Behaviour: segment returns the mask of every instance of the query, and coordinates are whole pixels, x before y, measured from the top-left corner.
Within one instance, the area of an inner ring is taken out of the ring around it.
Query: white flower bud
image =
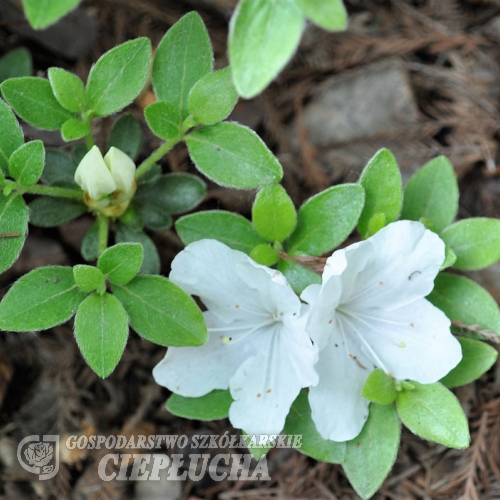
[[[124,193],[129,193],[132,189],[134,183],[136,168],[135,164],[130,157],[115,147],[111,147],[105,156],[104,161],[108,168],[116,184],[116,189],[117,189]]]

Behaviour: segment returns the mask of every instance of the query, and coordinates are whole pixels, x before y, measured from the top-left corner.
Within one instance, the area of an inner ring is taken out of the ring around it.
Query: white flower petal
[[[393,310],[411,303],[429,294],[432,290],[434,280],[444,260],[444,243],[436,234],[426,229],[421,223],[407,220],[391,223],[369,239],[357,245],[344,249],[347,264],[346,271],[340,276],[344,285],[349,284],[350,291],[344,286],[344,293],[341,304],[349,309],[377,307]]]
[[[318,377],[313,367],[317,357],[316,351],[306,333],[299,325],[292,322],[287,325],[281,322],[277,322],[265,332],[260,333],[254,356],[246,360],[231,379],[230,386],[231,394],[235,401],[231,406],[229,416],[231,422],[234,427],[244,429],[249,435],[258,434],[262,435],[279,434],[283,428],[292,403],[296,398],[301,388],[317,384]]]
[[[135,164],[131,158],[120,150],[114,147],[111,147],[106,155],[105,154],[104,160],[116,184],[116,189],[117,189],[127,194],[132,188],[135,178],[136,167]]]
[[[230,379],[236,371],[249,355],[244,342],[233,345],[224,343],[218,333],[210,333],[207,343],[201,346],[193,347],[169,347],[166,356],[153,370],[153,375],[157,383],[180,395],[187,397],[200,397],[216,389],[228,389]],[[208,328],[220,327],[222,323],[208,313],[204,313]]]
[[[282,278],[280,273],[256,264],[244,253],[234,250],[215,240],[206,239],[192,243],[176,256],[172,264],[170,279],[188,293],[199,297],[211,312],[225,322],[246,321],[251,328],[271,320],[272,316],[284,312],[283,307],[288,304],[286,311],[293,313],[300,313],[300,301]],[[247,279],[253,286],[248,285],[243,278]],[[274,296],[269,296],[270,290],[274,291]]]
[[[82,159],[75,172],[75,182],[94,200],[98,200],[110,194],[116,190],[116,184],[104,161],[103,156],[95,145]]]
[[[351,342],[347,346],[337,328],[337,333],[320,353],[318,362],[315,367],[319,377],[319,381],[317,385],[309,389],[309,398],[312,414],[312,418],[318,431],[323,438],[341,442],[352,439],[358,435],[367,419],[369,401],[361,396],[361,391],[364,384],[373,367],[368,359],[361,353],[355,357],[350,351],[354,349]]]
[[[450,322],[443,312],[423,298],[407,306],[391,311],[379,309],[367,309],[362,312],[350,313],[338,313],[338,319],[343,325],[350,338],[358,338],[359,344],[366,355],[370,357],[375,365],[383,369],[397,379],[410,379],[424,384],[433,383],[439,380],[458,364],[462,357],[460,344],[450,331]]]

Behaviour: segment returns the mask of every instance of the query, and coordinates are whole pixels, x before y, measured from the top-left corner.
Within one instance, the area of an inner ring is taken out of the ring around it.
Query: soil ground
[[[273,84],[258,98],[240,102],[231,118],[253,127],[279,157],[285,169],[284,184],[297,204],[333,183],[356,180],[364,164],[379,147],[387,146],[395,152],[405,178],[431,158],[445,153],[452,161],[460,180],[461,194],[460,217],[500,215],[500,183],[497,170],[500,115],[500,0],[347,0],[351,26],[347,32],[330,34],[308,25],[296,56]],[[142,484],[100,480],[96,471],[103,450],[63,451],[60,473],[51,481],[36,481],[16,463],[15,451],[20,438],[32,434],[88,435],[95,434],[221,434],[232,429],[226,420],[203,424],[174,417],[163,408],[169,392],[156,386],[150,373],[165,351],[132,334],[120,365],[108,379],[102,381],[84,364],[74,340],[70,323],[42,333],[2,333],[0,339],[0,495],[6,499],[65,498],[84,499],[169,498],[202,499],[358,499],[339,466],[316,462],[293,450],[272,450],[268,457],[272,481],[261,482],[237,481],[159,482],[153,492]],[[0,20],[0,55],[18,46],[27,46],[33,55],[36,74],[44,75],[51,65],[70,69],[85,79],[92,64],[106,50],[133,37],[148,36],[156,45],[167,29],[185,13],[196,8],[206,22],[214,46],[217,68],[226,66],[227,23],[235,2],[231,0],[85,0],[73,25],[35,41],[31,33],[18,33],[23,24],[13,19]],[[467,451],[452,450],[420,440],[405,430],[394,469],[374,499],[500,499],[500,369],[494,368],[476,383],[456,391],[470,419],[472,443]],[[77,249],[91,220],[84,217],[59,229],[43,231],[32,227],[24,250],[17,264],[0,278],[0,295],[18,277],[36,266],[83,263]],[[210,185],[207,199],[200,208],[222,208],[248,215],[254,193],[244,194]],[[325,118],[315,116],[315,103],[343,87],[347,101],[342,109],[331,109],[332,119],[341,125],[327,138],[319,139],[314,127]],[[173,231],[154,235],[161,255],[163,272],[168,275],[169,263],[182,246]],[[194,171],[183,147],[175,148],[163,162],[164,171]],[[477,276],[495,297],[500,299],[499,273],[490,272]],[[50,145],[63,146],[59,136],[25,128],[30,138],[44,138]],[[388,73],[392,98],[381,105],[376,95]],[[149,95],[130,106],[130,111],[140,118]],[[111,120],[103,120],[96,131],[104,143]],[[143,157],[157,145],[155,137],[145,136]],[[362,106],[349,92],[355,85],[361,86]],[[73,49],[66,43],[68,38],[83,45]]]

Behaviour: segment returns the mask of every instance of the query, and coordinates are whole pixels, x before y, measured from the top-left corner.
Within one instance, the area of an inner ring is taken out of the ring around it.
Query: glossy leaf
[[[15,331],[35,331],[47,329],[67,321],[75,312],[85,295],[77,286],[74,279],[72,268],[68,267],[51,266],[38,268],[21,277],[11,288],[0,304],[0,329]]]
[[[119,243],[105,250],[98,259],[97,266],[111,283],[120,285],[125,284],[132,280],[137,274],[142,264],[143,254],[143,249],[141,243]]]
[[[266,242],[257,232],[249,221],[242,216],[234,213],[223,211],[206,211],[184,216],[176,221],[175,227],[179,236],[185,245],[205,238],[218,240],[233,249],[241,251],[249,254],[255,246]]]
[[[43,196],[34,200],[29,205],[29,220],[31,224],[40,227],[56,227],[72,220],[88,211],[88,207],[83,202],[79,202],[71,199],[47,197]]]
[[[85,88],[81,79],[76,75],[60,68],[53,67],[48,69],[48,77],[55,97],[62,106],[68,110],[77,113],[82,112],[86,110],[87,102],[87,98]]]
[[[236,89],[243,98],[250,98],[260,93],[277,75],[283,68],[294,53],[300,40],[304,23],[303,13],[293,0],[240,0],[231,19],[229,39],[229,57]]]
[[[430,161],[414,174],[408,182],[405,188],[401,218],[418,221],[423,217],[432,221],[438,233],[454,221],[457,213],[459,192],[456,176],[452,165],[446,157],[441,156]]]
[[[113,292],[123,305],[129,317],[131,326],[139,335],[152,342],[166,346],[195,346],[205,344],[207,337],[207,329],[201,312],[194,300],[177,286],[164,277],[158,276],[138,276],[125,285],[113,285]]]
[[[488,266],[494,263],[500,259],[500,220],[487,218],[474,218],[459,221],[446,228],[441,234],[441,237],[446,244],[450,246],[456,255],[457,259],[453,267],[466,270],[477,270]]]
[[[188,108],[189,114],[193,116],[197,123],[208,125],[220,122],[229,116],[237,102],[239,97],[233,84],[230,67],[227,67],[221,70],[206,74],[194,85],[189,94],[188,101]]]
[[[307,391],[301,391],[292,406],[286,420],[282,434],[289,435],[298,435],[302,436],[301,443],[301,447],[296,449],[301,452],[317,460],[325,462],[339,464],[344,461],[346,453],[346,443],[342,442],[336,442],[324,439],[318,432],[311,417],[311,409],[309,404]]]
[[[283,187],[277,183],[272,185],[266,186],[259,190],[252,208],[252,221],[259,234],[271,242],[277,241],[282,242],[292,233],[295,228],[297,221],[297,214],[293,203]]]
[[[76,314],[74,330],[77,343],[84,358],[94,372],[102,378],[105,378],[112,373],[122,356],[128,337],[129,328],[127,315],[123,307],[117,298],[110,294],[93,294],[87,297],[80,305]]]
[[[7,269],[17,260],[23,246],[27,234],[28,224],[28,210],[22,197],[15,193],[5,196],[0,193],[0,274]]]
[[[17,180],[20,185],[27,186],[31,186],[37,183],[41,176],[43,171],[45,159],[45,150],[42,141],[36,140],[24,144],[13,152],[9,160],[9,171],[13,178]]]
[[[213,60],[213,53],[208,33],[200,16],[195,12],[190,12],[183,17],[169,29],[161,41],[155,53],[152,74],[152,80],[155,92],[159,100],[169,102],[175,106],[180,112],[183,121],[188,115],[188,95],[195,83],[212,70]]]
[[[250,129],[236,123],[224,122],[194,130],[187,136],[186,141],[191,158],[199,170],[219,185],[244,189],[250,189],[277,182],[282,178],[283,172],[278,160],[271,152],[257,134]]]
[[[68,119],[75,117],[75,114],[61,106],[54,96],[51,86],[48,80],[42,78],[32,77],[21,77],[9,79],[2,83],[1,88],[3,96],[8,103],[21,118],[35,127],[46,130],[59,130]]]
[[[496,349],[483,342],[467,338],[458,338],[462,348],[462,359],[458,365],[454,368],[443,378],[440,381],[445,387],[452,388],[465,385],[477,379],[492,367],[498,357],[498,353]]]
[[[295,0],[295,2],[307,17],[317,25],[325,29],[332,31],[344,30],[347,25],[347,13],[342,0]]]
[[[364,238],[375,232],[369,230],[369,224],[375,214],[384,214],[384,225],[396,221],[401,211],[403,196],[402,182],[399,168],[395,159],[391,152],[386,149],[380,149],[368,163],[362,173],[359,181],[365,192],[365,203],[357,227],[358,231]]]
[[[356,226],[364,204],[364,192],[363,187],[353,184],[338,185],[324,191],[306,201],[299,210],[297,226],[289,239],[288,248],[288,253],[292,255],[320,255],[332,250],[345,240]]]
[[[120,110],[129,104],[140,92],[146,83],[149,73],[151,53],[151,42],[146,38],[138,38],[126,42],[113,48],[100,57],[91,70],[87,82],[87,94],[89,106],[95,116],[105,116]]]
[[[467,419],[456,397],[440,383],[428,384],[424,385],[413,381],[414,390],[405,390],[398,393],[396,403],[398,413],[405,426],[411,431],[422,438],[439,443],[452,448],[464,449],[469,445],[470,441]]]
[[[180,417],[194,420],[207,421],[219,420],[228,417],[229,413],[229,408],[233,401],[231,396],[229,390],[214,390],[206,395],[198,398],[189,398],[181,396],[177,394],[172,394],[167,401],[166,405],[166,409],[173,414]]]
[[[352,440],[347,442],[346,460],[342,465],[349,481],[358,494],[364,499],[370,498],[380,487],[392,468],[396,458],[400,440],[400,426],[394,405],[379,405],[371,403],[370,408],[370,414],[360,434]]]

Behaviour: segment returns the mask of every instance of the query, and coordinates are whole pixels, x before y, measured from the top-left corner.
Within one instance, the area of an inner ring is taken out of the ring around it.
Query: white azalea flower
[[[134,178],[136,168],[134,162],[124,153],[115,147],[111,147],[104,159],[98,147],[94,146],[83,158],[75,172],[75,180],[91,199],[97,201],[118,190],[125,194],[135,190],[134,186],[135,182]]]
[[[217,389],[229,389],[234,400],[230,410],[229,418],[234,427],[244,429],[248,434],[263,435],[278,434],[282,429],[291,405],[302,388],[317,384],[317,376],[313,366],[317,359],[317,354],[305,329],[304,306],[280,272],[257,264],[245,254],[231,249],[216,240],[201,240],[187,246],[173,261],[170,279],[188,293],[199,296],[209,311],[204,313],[209,332],[208,343],[199,347],[170,347],[164,359],[155,367],[153,374],[157,383],[184,397],[199,397]]]
[[[368,376],[374,368],[381,368],[396,379],[408,379],[426,384],[438,381],[457,365],[462,356],[460,345],[450,331],[450,322],[444,313],[425,299],[433,288],[435,278],[444,260],[445,246],[441,239],[418,222],[400,221],[388,225],[369,239],[337,251],[328,259],[324,270],[322,285],[309,285],[300,296],[312,306],[306,327],[320,352],[316,369],[319,375],[319,383],[310,389],[309,396],[313,419],[319,432],[324,438],[336,441],[351,440],[359,434],[368,415],[368,401],[361,396],[361,390]]]

